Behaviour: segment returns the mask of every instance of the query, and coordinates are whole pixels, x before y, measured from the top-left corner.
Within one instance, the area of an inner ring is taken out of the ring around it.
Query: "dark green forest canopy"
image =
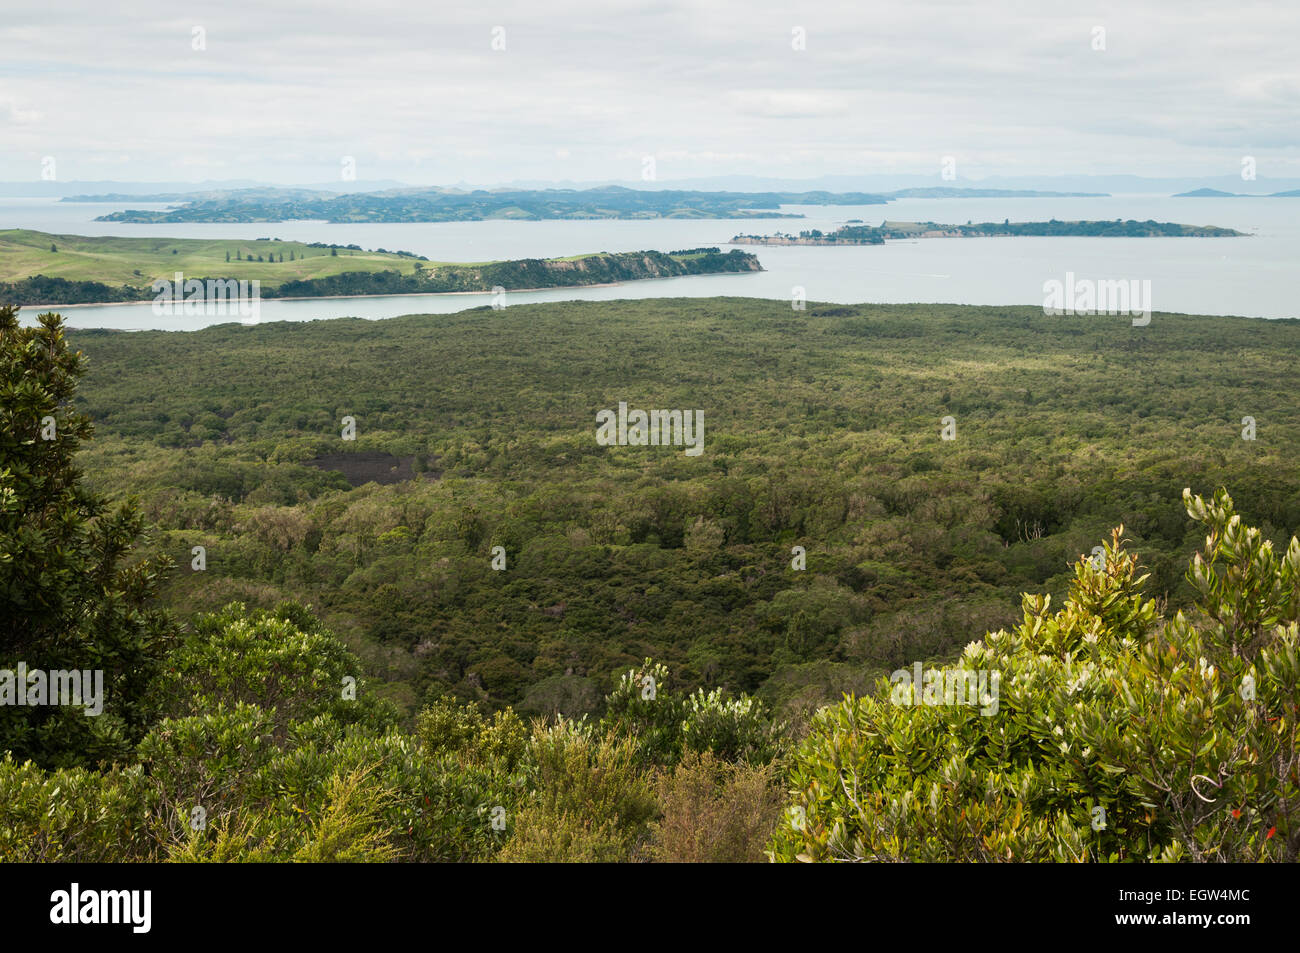
[[[653,655],[682,682],[758,692],[777,704],[802,709],[917,659],[948,659],[979,634],[1017,619],[1021,591],[1063,592],[1073,562],[1121,523],[1151,575],[1150,590],[1178,606],[1189,597],[1182,577],[1199,536],[1180,506],[1181,491],[1229,486],[1241,514],[1281,544],[1300,528],[1298,322],[1160,314],[1138,329],[1125,317],[1045,317],[1041,309],[916,305],[825,305],[720,298],[556,303],[397,318],[215,327],[188,333],[73,332],[91,365],[76,402],[97,424],[81,463],[100,491],[140,494],[165,551],[179,564],[164,596],[182,614],[236,600],[267,607],[289,597],[311,603],[407,708],[446,694],[539,712],[562,702],[578,710],[608,689],[614,673]],[[679,447],[602,447],[595,440],[597,412],[623,402],[633,408],[702,410],[706,424],[704,455],[688,458]],[[393,466],[392,479],[350,487],[383,463]],[[207,571],[188,572],[192,546],[207,546]],[[490,569],[492,546],[505,547],[508,569]],[[807,571],[791,569],[793,546],[807,548]],[[356,418],[356,442],[340,439],[343,416]],[[957,440],[940,440],[942,417],[955,418]],[[1242,439],[1245,416],[1254,418],[1257,440]],[[352,468],[337,455],[363,455]]]

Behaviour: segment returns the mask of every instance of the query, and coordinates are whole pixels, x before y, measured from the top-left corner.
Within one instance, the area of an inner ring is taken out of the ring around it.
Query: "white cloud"
[[[0,115],[4,115],[11,124],[29,124],[38,122],[43,118],[41,113],[36,110],[23,108],[16,102],[7,98],[0,94]]]
[[[963,169],[991,173],[1231,169],[1247,147],[1280,174],[1297,175],[1300,6],[1252,0],[1101,0],[1080,15],[1063,3],[991,0],[978,6],[938,0],[811,0],[795,6],[773,0],[644,0],[621,4],[581,1],[412,4],[403,0],[318,0],[310,6],[230,0],[181,12],[170,0],[141,0],[124,8],[83,0],[6,10],[0,34],[8,58],[0,114],[7,138],[0,179],[30,175],[30,155],[58,154],[62,179],[108,155],[131,154],[124,179],[190,178],[208,167],[230,177],[306,182],[332,178],[341,155],[354,155],[366,177],[445,182],[545,178],[638,178],[640,167],[625,156],[674,154],[673,175],[833,173],[931,169],[942,155],[962,156]],[[1092,26],[1106,27],[1106,51],[1091,49]],[[491,28],[506,28],[507,50],[491,50]],[[192,50],[192,27],[205,29],[207,50]],[[791,49],[791,29],[806,30],[807,49]]]

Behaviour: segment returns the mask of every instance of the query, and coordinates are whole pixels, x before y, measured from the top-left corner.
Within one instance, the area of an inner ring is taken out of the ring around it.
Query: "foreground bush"
[[[1208,535],[1187,576],[1198,596],[1192,612],[1164,619],[1154,601],[1144,598],[1136,557],[1124,551],[1117,530],[1100,567],[1081,559],[1064,608],[1052,614],[1046,597],[1025,596],[1023,623],[968,646],[957,667],[1000,674],[997,706],[930,705],[919,689],[882,682],[876,697],[852,698],[819,713],[789,772],[792,801],[770,848],[775,860],[1044,861],[1295,861],[1300,850],[1300,785],[1295,731],[1300,691],[1300,542],[1294,539],[1281,559],[1258,530],[1243,526],[1225,492],[1208,501],[1183,493],[1188,515],[1204,524]]]
[[[726,762],[707,752],[690,754],[670,772],[663,773],[656,786],[661,818],[653,823],[649,858],[661,862],[753,863],[765,860],[764,848],[779,815],[782,801],[773,766]]]
[[[563,719],[527,725],[510,709],[487,715],[475,707],[441,700],[419,714],[413,734],[400,728],[390,707],[370,699],[364,684],[352,677],[358,661],[301,606],[289,603],[267,612],[233,604],[217,613],[197,616],[168,656],[152,691],[153,705],[163,714],[136,747],[126,769],[49,771],[7,755],[0,762],[0,861],[172,861],[205,862],[367,861],[616,861],[687,858],[750,859],[771,827],[771,768],[744,763],[771,744],[775,730],[760,705],[714,693],[682,696],[668,692],[637,710],[640,722],[600,726]],[[670,770],[681,747],[705,751],[658,786],[646,741],[667,740]],[[686,845],[683,825],[704,824],[699,841]],[[658,737],[635,730],[638,725],[662,724]],[[661,817],[658,840],[651,849],[651,823]],[[663,678],[663,667],[646,664]]]
[[[647,825],[657,810],[651,783],[637,766],[637,745],[633,739],[600,732],[583,724],[561,720],[552,726],[536,725],[529,748],[531,794],[515,819],[513,832],[498,858],[504,861],[549,862],[610,862],[631,860],[646,837]]]
[[[21,663],[30,670],[102,672],[102,712],[90,718],[77,706],[0,704],[0,750],[51,768],[90,767],[125,759],[157,713],[148,700],[148,690],[175,628],[153,599],[168,560],[140,558],[148,540],[139,507],[131,499],[116,506],[86,487],[76,460],[94,431],[89,417],[75,407],[77,387],[87,365],[84,355],[69,348],[59,314],[41,314],[36,327],[20,328],[15,307],[0,307],[0,671],[14,671]]]

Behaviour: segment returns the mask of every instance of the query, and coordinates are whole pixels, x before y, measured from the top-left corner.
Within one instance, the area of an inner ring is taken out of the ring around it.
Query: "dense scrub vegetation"
[[[185,612],[217,609],[233,599],[268,609],[285,600],[309,601],[407,711],[440,697],[576,715],[593,708],[613,675],[653,655],[688,685],[757,693],[792,715],[916,659],[948,658],[977,634],[1014,622],[1022,591],[1065,595],[1072,563],[1122,522],[1148,564],[1154,594],[1182,608],[1193,594],[1181,578],[1196,539],[1177,504],[1184,485],[1206,494],[1223,484],[1279,546],[1300,527],[1297,408],[1289,396],[1300,332],[1294,323],[1157,315],[1145,330],[1111,317],[1047,317],[1033,308],[810,307],[735,299],[526,305],[433,317],[212,328],[190,333],[77,333],[92,365],[77,404],[96,420],[99,435],[84,462],[100,490],[138,493],[162,551],[182,568],[165,586],[167,603]],[[594,440],[596,411],[619,404],[705,411],[705,454],[694,459],[671,447],[601,447]],[[351,488],[342,474],[305,463],[379,451],[408,461],[420,479]],[[207,571],[189,572],[193,546],[207,547]],[[942,416],[955,416],[957,440],[940,440]],[[1244,415],[1258,420],[1258,440],[1241,439]],[[341,440],[343,416],[356,418],[356,441]],[[507,569],[492,569],[492,547],[505,548]],[[795,545],[806,549],[806,571],[793,569]]]
[[[147,286],[129,285],[111,286],[102,282],[89,280],[71,280],[42,274],[7,282],[0,282],[0,300],[20,305],[27,304],[76,304],[117,303],[149,300],[154,296]]]
[[[114,681],[101,719],[62,709],[0,710],[0,857],[8,859],[544,860],[979,859],[1296,859],[1296,625],[1300,618],[1300,494],[1296,493],[1295,323],[1156,315],[1145,329],[1114,318],[1051,317],[1029,308],[811,306],[722,299],[536,305],[390,320],[217,327],[187,334],[78,332],[72,355],[54,315],[27,329],[2,314],[4,439],[0,444],[0,596],[7,621],[0,666],[105,667]],[[619,405],[704,410],[706,451],[596,444],[595,413]],[[959,666],[1002,673],[999,709],[907,704],[881,675],[919,663],[940,668],[960,655]],[[356,452],[410,460],[417,479],[359,486],[310,462]],[[943,416],[954,417],[956,440],[940,439]]]

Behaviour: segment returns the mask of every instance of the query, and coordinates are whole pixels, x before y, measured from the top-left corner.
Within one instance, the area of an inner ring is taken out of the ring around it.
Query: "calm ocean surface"
[[[1153,311],[1270,317],[1300,317],[1300,199],[1184,199],[1138,195],[1091,199],[911,199],[864,207],[786,207],[808,217],[783,220],[505,221],[423,224],[329,224],[325,223],[136,225],[92,222],[97,215],[146,203],[75,204],[46,199],[0,198],[0,228],[22,227],[63,234],[255,239],[263,237],[409,251],[442,261],[481,261],[651,249],[667,251],[715,244],[725,249],[733,234],[834,228],[852,218],[876,225],[883,219],[950,223],[1131,218],[1230,227],[1250,234],[1245,238],[1037,238],[929,239],[867,247],[744,247],[758,256],[765,272],[632,282],[610,287],[508,293],[505,305],[543,301],[665,297],[739,296],[789,300],[795,286],[804,288],[809,302],[934,302],[997,305],[1043,305],[1043,283],[1072,271],[1077,278],[1151,280]],[[447,313],[490,303],[490,294],[262,301],[261,321],[298,321],[347,316],[378,319],[413,313]],[[147,304],[60,308],[71,327],[189,330],[235,318],[157,317]]]

